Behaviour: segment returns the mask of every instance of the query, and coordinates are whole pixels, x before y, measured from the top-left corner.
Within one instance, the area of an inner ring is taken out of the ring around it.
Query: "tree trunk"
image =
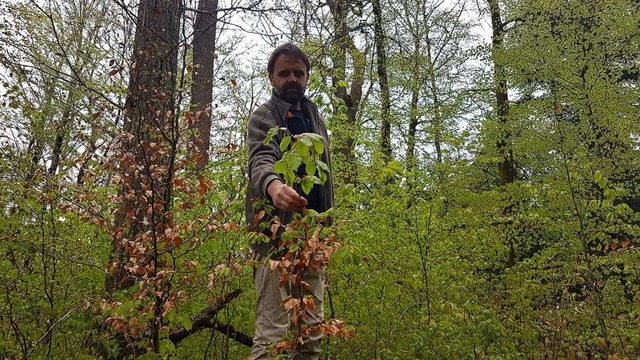
[[[504,38],[504,25],[501,18],[501,13],[498,0],[488,0],[491,15],[492,33],[492,58],[494,69],[494,78],[497,116],[500,135],[496,145],[498,154],[502,160],[499,165],[499,176],[500,186],[515,182],[515,164],[511,147],[511,133],[509,129],[509,102],[506,75],[504,67],[498,59],[498,53],[501,49]]]
[[[349,10],[348,1],[344,0],[329,0],[329,6],[333,17],[334,35],[332,55],[333,70],[332,83],[336,90],[335,95],[344,102],[347,109],[344,120],[337,107],[332,120],[334,133],[332,143],[333,153],[336,159],[335,164],[335,178],[337,184],[354,184],[356,180],[357,167],[355,157],[355,136],[357,128],[357,116],[362,96],[362,89],[364,82],[364,74],[366,62],[364,53],[356,47],[346,21]],[[351,87],[347,91],[346,79],[347,55],[352,57],[353,69]]]
[[[372,0],[372,4],[374,16],[374,35],[376,48],[378,81],[381,92],[381,103],[382,107],[381,112],[381,148],[383,159],[385,163],[392,160],[391,136],[390,113],[390,92],[388,83],[387,64],[386,55],[385,36],[383,28],[382,9],[380,4],[380,0]]]
[[[188,144],[189,152],[196,162],[195,171],[200,173],[207,165],[209,158],[211,125],[211,111],[214,62],[215,58],[216,32],[218,0],[199,0],[198,11],[196,15],[193,45],[193,83],[191,91],[191,110],[195,122],[192,126],[194,130],[190,137]]]
[[[176,83],[180,14],[180,0],[145,0],[139,4],[131,74],[125,108],[124,131],[121,142],[121,151],[117,156],[119,164],[122,189],[120,210],[115,214],[117,230],[113,234],[113,251],[106,285],[108,291],[126,288],[141,280],[155,278],[164,265],[160,261],[160,254],[165,253],[170,246],[164,232],[172,227],[171,213],[172,183],[178,136],[174,95]],[[159,353],[160,335],[163,324],[163,305],[168,297],[167,283],[163,281],[155,281],[150,285],[154,295],[153,317],[149,320],[151,352]]]
[[[499,51],[501,50],[504,38],[504,25],[502,21],[498,0],[488,0],[490,9],[492,29],[492,50],[491,54],[494,68],[494,77],[496,104],[496,112],[499,135],[496,145],[497,149],[497,153],[501,160],[498,166],[498,170],[499,182],[501,186],[513,183],[516,175],[515,168],[515,164],[511,147],[511,133],[509,129],[509,104],[506,74],[504,66],[499,58]],[[507,257],[505,265],[508,269],[516,264],[516,257],[514,243],[514,236],[507,227],[510,225],[505,225],[505,245],[508,249]],[[508,202],[503,211],[503,215],[506,219],[512,214],[513,210],[512,205]]]
[[[416,143],[417,128],[419,123],[418,109],[419,91],[420,93],[419,87],[414,85],[411,90],[412,93],[411,98],[409,113],[409,125],[407,142],[406,159],[406,171],[409,172],[413,170],[417,163],[415,151]]]
[[[426,44],[427,44],[428,66],[429,88],[433,105],[433,118],[431,126],[431,132],[433,137],[433,141],[436,153],[436,163],[441,165],[443,160],[442,151],[442,133],[444,128],[442,110],[442,106],[438,92],[436,72],[434,66],[434,58],[432,53],[431,40],[428,34]]]
[[[132,250],[128,242],[140,242],[142,234],[148,233],[155,234],[167,225],[168,219],[164,216],[169,208],[172,188],[170,178],[172,174],[170,156],[162,156],[162,152],[168,147],[175,146],[175,112],[174,97],[177,68],[177,50],[180,15],[179,0],[145,0],[139,4],[130,80],[125,107],[124,132],[121,143],[121,152],[118,157],[122,185],[120,209],[116,215],[116,225],[119,230],[114,233],[112,260],[106,286],[108,291],[126,288],[132,285],[135,279],[125,268]],[[153,255],[146,252],[145,256]]]

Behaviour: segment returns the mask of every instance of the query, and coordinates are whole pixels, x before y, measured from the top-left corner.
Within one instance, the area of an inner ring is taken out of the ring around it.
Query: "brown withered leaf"
[[[222,227],[225,231],[229,231],[236,230],[238,229],[238,224],[236,223],[224,223],[223,225],[222,223]]]
[[[198,186],[198,194],[201,195],[205,195],[208,190],[209,190],[210,186],[207,182],[201,179],[200,180]]]
[[[194,120],[193,113],[191,112],[185,112],[184,114],[185,118],[187,121],[187,125],[191,126],[192,125],[195,123],[195,118]]]
[[[173,181],[174,186],[177,188],[185,188],[187,185],[186,181],[182,179],[176,178],[174,178]]]
[[[312,297],[306,297],[303,299],[303,303],[305,307],[305,309],[309,309],[311,311],[317,311],[317,307],[315,302]]]
[[[290,282],[291,278],[290,274],[284,273],[279,277],[279,279],[278,283],[279,287],[283,287]]]
[[[278,267],[280,263],[279,261],[269,260],[269,267],[271,271],[275,271]]]
[[[304,281],[301,281],[300,284],[304,290],[310,290],[311,288],[310,284]]]
[[[274,348],[271,354],[272,358],[282,353],[287,350],[291,350],[296,348],[297,344],[296,340],[289,340],[287,341],[283,341],[278,343]]]
[[[296,228],[293,223],[292,223],[285,225],[285,232],[290,233],[291,233],[295,232]]]
[[[183,239],[178,235],[177,235],[173,237],[173,243],[176,248],[180,248],[183,242]]]
[[[563,110],[563,108],[561,104],[557,103],[554,106],[554,114],[558,115],[562,114]]]
[[[253,226],[257,226],[264,217],[266,213],[264,210],[260,210],[254,217],[252,223]]]
[[[144,267],[137,265],[135,265],[129,269],[135,274],[139,275],[143,275],[146,273],[146,269]]]
[[[277,232],[280,226],[281,225],[277,222],[275,222],[270,226],[270,230],[272,234],[272,239],[275,239],[277,235]]]
[[[280,306],[284,307],[285,310],[289,312],[295,312],[300,306],[300,300],[296,298],[290,298],[281,302]]]

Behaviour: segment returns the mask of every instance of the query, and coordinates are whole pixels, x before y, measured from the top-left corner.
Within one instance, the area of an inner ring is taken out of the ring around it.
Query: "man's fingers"
[[[291,187],[290,187],[278,180],[276,180],[269,184],[267,191],[272,200],[275,207],[286,212],[290,212],[302,210],[307,204],[307,200],[301,196]]]
[[[301,196],[292,188],[287,186],[285,189],[285,192],[288,196],[292,203],[298,204],[302,206],[306,205],[307,202],[305,198]]]
[[[280,194],[282,195],[279,199],[279,204],[274,204],[281,209],[289,212],[301,210],[305,206],[307,205],[307,200],[303,197],[298,194],[293,188],[286,186]]]

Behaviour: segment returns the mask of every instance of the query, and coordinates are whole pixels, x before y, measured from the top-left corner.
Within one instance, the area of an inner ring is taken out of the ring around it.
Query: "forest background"
[[[638,70],[640,3],[628,0],[501,0],[453,1],[401,0],[255,1],[181,0],[128,2],[119,0],[0,0],[1,133],[0,138],[0,357],[12,359],[174,358],[241,359],[248,357],[255,297],[248,246],[255,238],[245,230],[244,203],[246,158],[245,127],[250,113],[270,95],[266,72],[267,56],[276,45],[291,40],[308,52],[313,66],[307,94],[319,105],[329,127],[337,201],[329,237],[338,240],[327,271],[326,317],[343,320],[356,336],[349,339],[327,337],[322,359],[640,359],[640,258],[637,249],[640,231],[640,138]]]

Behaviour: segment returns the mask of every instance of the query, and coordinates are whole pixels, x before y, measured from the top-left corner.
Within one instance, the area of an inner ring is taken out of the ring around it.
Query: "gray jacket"
[[[248,185],[245,204],[246,219],[250,231],[260,231],[260,225],[253,225],[255,216],[260,210],[259,205],[259,199],[265,200],[272,206],[270,198],[267,193],[268,184],[275,179],[282,179],[280,175],[275,172],[274,165],[282,156],[279,146],[284,134],[280,132],[273,138],[271,142],[265,145],[264,141],[270,129],[277,127],[286,127],[286,116],[290,109],[290,104],[272,95],[271,99],[254,111],[249,120],[247,136],[248,150]],[[310,116],[312,131],[324,137],[325,152],[319,158],[331,168],[327,130],[323,120],[318,111],[317,106],[305,97],[300,102],[301,109]],[[320,209],[315,209],[319,212],[326,211],[333,206],[334,199],[333,184],[331,174],[328,174],[327,181],[319,188],[320,200]],[[272,214],[264,216],[260,222],[268,222],[275,216],[279,217],[282,224],[287,224],[292,220],[293,214],[275,209]],[[277,246],[277,239],[271,244],[263,242],[254,245],[254,251],[265,256],[273,246]]]

